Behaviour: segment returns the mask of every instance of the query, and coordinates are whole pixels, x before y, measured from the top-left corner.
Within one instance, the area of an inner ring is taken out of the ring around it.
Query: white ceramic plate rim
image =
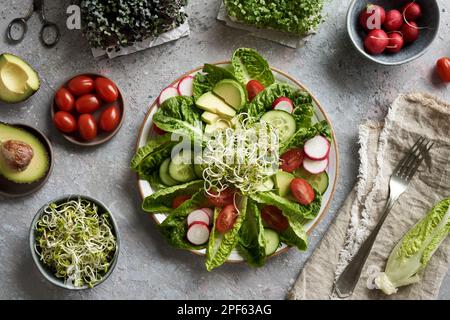
[[[335,189],[337,181],[339,169],[339,160],[336,140],[332,126],[330,121],[321,107],[318,102],[307,88],[283,72],[272,67],[276,81],[286,83],[298,88],[309,93],[313,98],[313,103],[315,107],[313,121],[315,122],[325,120],[329,123],[333,134],[333,141],[329,155],[329,164],[327,170],[329,177],[329,186],[322,199],[322,204],[318,215],[312,220],[305,225],[306,232],[310,233],[315,226],[323,217],[327,211],[331,202]],[[150,138],[154,137],[152,130],[152,118],[157,109],[155,100],[148,112],[143,123],[138,137],[137,148],[144,146]],[[138,187],[142,199],[154,193],[153,189],[148,181],[138,178]],[[243,262],[244,258],[234,249],[226,262]],[[163,222],[167,215],[161,213],[153,214],[155,221],[159,224]],[[284,243],[278,249],[274,255],[278,254],[284,251],[288,248]],[[183,76],[192,75],[201,72],[201,68],[197,68]],[[194,254],[204,255],[207,249],[200,250],[191,250]],[[214,64],[222,66],[228,66],[230,62],[220,62]],[[170,85],[175,87],[179,79]]]

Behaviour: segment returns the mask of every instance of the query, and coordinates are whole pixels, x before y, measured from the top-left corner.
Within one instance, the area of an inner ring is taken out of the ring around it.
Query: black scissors
[[[13,19],[9,24],[7,28],[7,36],[10,42],[14,43],[18,43],[23,40],[28,29],[28,20],[30,19],[34,12],[39,12],[42,23],[42,27],[40,31],[40,39],[44,46],[48,47],[52,47],[58,43],[60,36],[60,31],[58,27],[55,23],[48,21],[45,16],[45,9],[43,0],[33,0],[33,3],[29,11],[26,16],[19,18]],[[12,33],[12,27],[17,27],[21,29],[19,37],[14,37]],[[50,35],[53,33],[49,41],[46,35]]]

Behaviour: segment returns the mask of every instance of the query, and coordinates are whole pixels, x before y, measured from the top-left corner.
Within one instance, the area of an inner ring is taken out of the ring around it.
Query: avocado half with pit
[[[32,134],[24,130],[6,124],[0,123],[0,175],[13,182],[22,184],[27,183],[32,183],[43,178],[49,169],[50,164],[48,154],[43,144]]]
[[[5,53],[0,55],[0,101],[8,103],[16,103],[24,101],[34,94],[40,88],[40,81],[37,72],[26,62],[20,58],[10,53]]]

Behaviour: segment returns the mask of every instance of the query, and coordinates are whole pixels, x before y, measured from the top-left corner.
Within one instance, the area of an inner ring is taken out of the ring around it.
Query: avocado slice
[[[231,118],[235,116],[237,112],[233,108],[229,106],[220,98],[213,94],[213,92],[207,92],[199,97],[196,102],[197,107],[201,109],[209,112],[214,113],[226,118]]]
[[[35,136],[28,132],[15,127],[0,123],[0,175],[11,181],[18,183],[32,183],[42,178],[49,169],[49,156],[44,146]],[[4,146],[12,141],[31,147],[32,151],[32,156],[29,162],[26,166],[22,166],[20,167],[11,165],[10,160],[7,158]]]
[[[246,95],[244,89],[240,84],[240,83],[234,80],[230,79],[224,79],[217,84],[213,89],[213,93],[215,94],[225,101],[228,105],[232,106],[235,110],[239,110],[245,105],[246,101]]]
[[[16,103],[24,101],[34,94],[40,88],[40,81],[37,72],[26,62],[13,54],[5,53],[0,55],[0,100],[7,103]]]
[[[204,133],[207,134],[211,135],[217,130],[224,130],[230,127],[227,123],[228,122],[220,120],[212,124],[207,124],[205,127]]]
[[[209,124],[213,124],[219,120],[220,118],[220,116],[214,113],[207,111],[206,111],[202,113],[201,118],[205,123]]]
[[[296,177],[292,174],[284,171],[278,171],[275,175],[275,184],[278,190],[278,194],[283,197],[285,197],[290,191],[290,185],[291,181]]]

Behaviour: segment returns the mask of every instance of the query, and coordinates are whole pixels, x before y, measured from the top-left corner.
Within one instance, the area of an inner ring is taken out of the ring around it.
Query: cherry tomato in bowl
[[[92,113],[99,109],[101,105],[101,102],[96,95],[92,94],[87,94],[78,98],[75,103],[76,109],[78,113],[83,114],[88,113]]]
[[[62,86],[56,93],[55,96],[55,103],[58,108],[63,111],[69,112],[72,111],[75,105],[75,99],[71,92]]]
[[[292,173],[295,169],[297,169],[302,165],[304,157],[304,152],[302,149],[298,148],[294,148],[289,150],[280,156],[281,164],[280,162],[280,167],[283,171]]]
[[[53,118],[54,123],[57,128],[61,131],[65,133],[72,133],[76,131],[77,127],[77,123],[74,116],[68,112],[64,111],[60,111],[56,112]]]
[[[91,76],[81,75],[73,78],[68,82],[67,86],[71,93],[77,96],[85,95],[86,94],[91,93],[94,89],[94,81]]]
[[[275,230],[279,232],[282,232],[288,229],[289,225],[287,218],[283,215],[281,210],[275,206],[271,205],[265,205],[261,210],[261,216],[266,225],[270,228]]]
[[[117,105],[113,105],[103,110],[100,116],[99,123],[100,128],[105,131],[110,132],[114,130],[116,130],[115,129],[119,123],[120,119],[120,111]]]
[[[97,94],[103,101],[108,102],[110,103],[115,101],[118,99],[119,93],[117,86],[109,79],[103,77],[99,77],[95,79],[95,89]]]
[[[94,117],[90,114],[82,114],[78,119],[78,130],[80,135],[84,140],[89,141],[94,139],[97,135],[97,124]]]
[[[209,191],[210,194],[207,195],[208,201],[208,202],[211,206],[220,207],[226,206],[226,205],[235,203],[234,202],[234,197],[235,191],[229,188],[223,190],[219,193],[214,191]]]

